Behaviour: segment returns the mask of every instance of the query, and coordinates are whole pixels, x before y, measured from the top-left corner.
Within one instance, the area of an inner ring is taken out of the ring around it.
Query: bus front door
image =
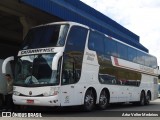
[[[75,69],[75,65],[74,65],[75,63],[73,57],[71,57],[67,55],[65,55],[63,61],[63,63],[61,83],[62,87],[61,85],[61,105],[64,106],[74,105],[75,104],[74,102],[75,98],[74,93],[75,95],[75,74],[74,76]]]
[[[75,88],[74,89],[74,84],[69,84],[71,85],[63,85],[61,88],[61,106],[67,106],[75,104],[74,103],[74,96],[75,98],[74,94]]]

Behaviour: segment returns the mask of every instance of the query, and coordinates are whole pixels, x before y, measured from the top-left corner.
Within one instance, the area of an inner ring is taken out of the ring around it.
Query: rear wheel
[[[83,106],[85,111],[92,111],[95,106],[95,97],[93,93],[93,90],[91,89],[89,90],[87,90],[85,94],[84,101],[84,106]]]
[[[151,98],[151,96],[149,92],[148,92],[145,100],[145,104],[148,105],[149,105]]]
[[[108,95],[106,91],[104,90],[102,90],[100,96],[99,101],[99,105],[98,105],[100,109],[104,109],[103,110],[107,108],[108,104]]]
[[[145,96],[144,92],[141,92],[139,104],[140,105],[142,106],[145,105]]]

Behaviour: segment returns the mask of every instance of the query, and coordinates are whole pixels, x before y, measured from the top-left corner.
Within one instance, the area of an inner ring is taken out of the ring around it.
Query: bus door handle
[[[71,86],[71,88],[74,88],[74,86]]]

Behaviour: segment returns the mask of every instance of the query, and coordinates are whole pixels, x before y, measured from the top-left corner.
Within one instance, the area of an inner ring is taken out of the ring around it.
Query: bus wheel
[[[141,92],[139,104],[140,105],[142,106],[145,105],[145,96],[144,92]]]
[[[148,105],[149,105],[151,96],[149,92],[148,92],[145,100],[145,104]]]
[[[92,111],[95,106],[95,98],[93,92],[93,90],[91,89],[89,90],[87,90],[85,94],[84,101],[84,110],[87,111]]]
[[[102,90],[100,96],[99,101],[99,105],[98,105],[100,109],[104,110],[105,109],[107,108],[108,104],[108,95],[105,90]]]

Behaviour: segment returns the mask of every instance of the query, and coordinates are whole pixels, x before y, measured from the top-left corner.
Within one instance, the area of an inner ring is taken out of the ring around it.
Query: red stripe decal
[[[118,60],[115,56],[114,58],[114,61],[116,66],[119,66]]]

